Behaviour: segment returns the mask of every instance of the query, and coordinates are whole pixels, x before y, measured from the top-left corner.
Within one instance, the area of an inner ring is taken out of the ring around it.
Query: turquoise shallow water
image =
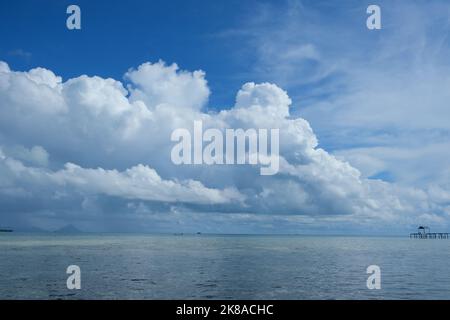
[[[30,235],[13,233],[0,235],[0,298],[5,299],[228,299],[450,299],[450,240],[424,240],[404,238],[354,237],[199,235],[136,235],[102,234],[76,235]],[[68,290],[66,286],[66,267],[73,264],[81,268],[82,290]],[[370,265],[378,265],[381,269],[381,290],[369,290],[366,286],[366,268]]]

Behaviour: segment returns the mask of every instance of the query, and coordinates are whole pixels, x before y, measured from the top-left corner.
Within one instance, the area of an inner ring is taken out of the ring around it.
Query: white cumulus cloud
[[[247,83],[238,91],[235,104],[231,109],[207,113],[203,111],[210,93],[203,71],[181,71],[176,64],[168,65],[161,61],[156,63],[145,63],[135,69],[130,69],[125,76],[126,82],[83,75],[64,81],[49,70],[38,68],[25,72],[13,72],[5,62],[0,63],[0,143],[2,150],[0,161],[0,192],[1,214],[7,220],[34,223],[38,221],[80,219],[101,225],[104,217],[119,217],[114,212],[119,211],[131,221],[152,212],[177,216],[181,212],[208,214],[233,215],[298,216],[309,217],[314,221],[369,225],[373,223],[394,223],[415,224],[415,217],[437,221],[436,217],[448,216],[449,208],[445,190],[436,188],[432,192],[405,187],[366,178],[355,168],[318,147],[318,141],[309,123],[304,119],[292,116],[290,112],[291,100],[286,92],[273,83]],[[192,129],[194,120],[202,120],[206,128],[260,128],[280,130],[280,172],[273,176],[260,176],[258,167],[247,165],[212,165],[175,166],[169,158],[173,143],[170,139],[171,131],[178,128]]]

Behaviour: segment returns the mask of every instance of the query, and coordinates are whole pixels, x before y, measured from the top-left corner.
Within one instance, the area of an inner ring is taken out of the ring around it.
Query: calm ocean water
[[[450,299],[450,240],[422,240],[405,238],[285,236],[167,235],[29,235],[27,234],[0,234],[0,299],[224,299]],[[66,267],[73,264],[80,266],[82,290],[68,290],[66,286]],[[370,265],[380,265],[382,286],[381,290],[369,290],[366,286],[366,268]]]

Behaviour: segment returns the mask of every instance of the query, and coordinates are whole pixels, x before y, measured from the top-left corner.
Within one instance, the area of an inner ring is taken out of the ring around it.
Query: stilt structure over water
[[[410,238],[427,239],[449,239],[450,237],[450,233],[432,233],[430,232],[430,228],[425,226],[419,226],[418,231],[417,233],[412,233],[410,234]]]

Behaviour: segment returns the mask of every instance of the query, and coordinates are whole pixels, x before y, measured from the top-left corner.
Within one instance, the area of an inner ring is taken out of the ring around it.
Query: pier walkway
[[[449,237],[450,233],[411,233],[410,236],[410,238],[429,239],[449,239]]]

